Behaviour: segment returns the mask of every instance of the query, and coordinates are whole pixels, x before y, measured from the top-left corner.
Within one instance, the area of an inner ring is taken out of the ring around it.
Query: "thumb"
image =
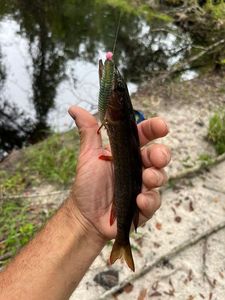
[[[97,133],[99,126],[95,117],[93,116],[87,111],[79,107],[75,106],[71,106],[68,111],[70,115],[74,120],[76,125],[78,128],[80,136],[80,152],[90,150],[90,148],[101,148],[102,144],[101,135]]]

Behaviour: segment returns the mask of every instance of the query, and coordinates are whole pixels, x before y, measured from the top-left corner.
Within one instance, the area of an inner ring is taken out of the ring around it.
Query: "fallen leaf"
[[[174,206],[179,207],[181,205],[182,201],[180,200],[174,204],[176,205]]]
[[[158,222],[155,224],[155,227],[159,230],[163,229],[162,228],[162,224]]]
[[[130,283],[129,283],[125,285],[123,289],[125,291],[123,292],[130,293],[132,291],[134,286]]]
[[[162,262],[162,266],[170,269],[174,269],[173,263],[172,265],[171,263],[168,259],[164,259]]]
[[[176,211],[174,207],[171,207],[171,209],[174,213],[176,216]]]
[[[140,292],[138,297],[137,300],[145,300],[147,295],[147,289],[142,289]]]
[[[174,291],[172,290],[167,291],[169,292],[165,291],[164,290],[164,294],[165,294],[169,296],[174,296]]]
[[[176,216],[175,219],[176,222],[179,223],[180,223],[182,219],[181,218],[180,216]]]
[[[188,279],[190,282],[193,278],[192,275],[192,270],[190,268],[188,275]]]
[[[157,290],[158,286],[158,281],[157,281],[152,284],[152,288],[153,290]]]
[[[158,248],[162,246],[158,243],[154,242],[153,244],[155,248]]]
[[[193,202],[191,200],[189,203],[189,210],[190,212],[194,211]]]
[[[117,291],[118,292],[113,293],[113,296],[115,300],[117,300],[119,295],[123,293],[123,289],[122,288]]]
[[[153,293],[149,296],[152,297],[161,296],[161,293],[157,291]]]
[[[213,202],[217,203],[221,200],[217,197],[215,197],[214,199],[213,197]]]
[[[173,284],[171,279],[169,279],[169,284],[172,288],[173,286]]]

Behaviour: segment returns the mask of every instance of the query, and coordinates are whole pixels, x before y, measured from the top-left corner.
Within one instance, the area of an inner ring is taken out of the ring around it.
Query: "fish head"
[[[113,82],[112,91],[111,95],[109,99],[106,115],[107,121],[122,121],[131,118],[133,118],[134,114],[133,115],[133,110],[128,90],[126,83],[124,79],[117,68],[115,67],[114,81]]]

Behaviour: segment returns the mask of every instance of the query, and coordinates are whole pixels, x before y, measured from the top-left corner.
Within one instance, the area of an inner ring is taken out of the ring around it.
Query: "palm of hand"
[[[116,221],[111,227],[110,222],[110,216],[113,197],[113,167],[111,162],[99,159],[99,155],[101,155],[103,150],[101,148],[97,149],[91,149],[84,153],[81,152],[78,162],[77,173],[73,189],[76,201],[76,205],[79,209],[81,213],[105,238],[110,239],[114,238],[116,234]],[[107,155],[111,155],[109,151]]]

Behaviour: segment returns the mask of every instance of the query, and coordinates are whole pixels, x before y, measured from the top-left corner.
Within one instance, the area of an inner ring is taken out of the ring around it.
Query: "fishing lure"
[[[104,123],[104,120],[106,111],[112,91],[113,85],[115,78],[115,67],[112,57],[113,59],[113,53],[111,52],[107,52],[106,55],[106,60],[103,66],[102,60],[99,60],[99,73],[100,87],[98,104],[99,116],[101,123]]]

